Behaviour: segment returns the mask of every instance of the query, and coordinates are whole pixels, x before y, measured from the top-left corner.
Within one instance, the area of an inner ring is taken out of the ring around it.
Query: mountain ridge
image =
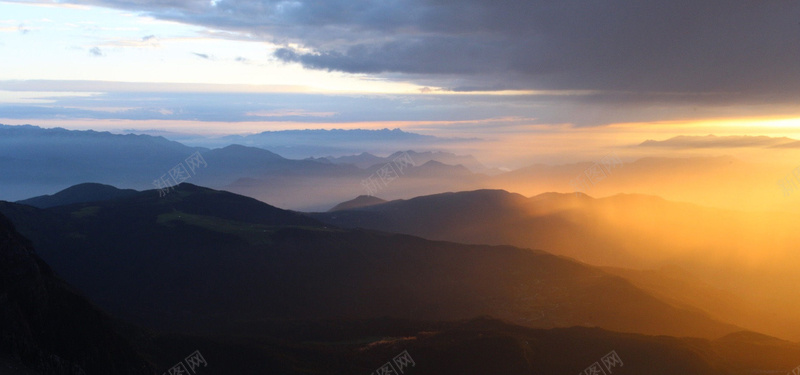
[[[10,215],[38,244],[43,255],[58,271],[106,309],[141,324],[196,330],[267,318],[361,318],[391,316],[400,318],[457,319],[487,314],[542,328],[573,325],[599,325],[615,330],[649,333],[701,334],[712,337],[737,330],[732,326],[717,322],[701,314],[672,307],[618,277],[577,262],[540,251],[503,246],[466,245],[374,231],[338,229],[302,215],[285,211],[248,198],[184,183],[160,199],[157,191],[146,191],[130,198],[57,207],[43,210],[6,203],[0,205],[0,211]],[[616,308],[614,303],[604,303],[601,296],[641,310]],[[180,311],[195,311],[192,320],[180,319]],[[636,317],[646,310],[649,322]],[[178,297],[178,290],[193,290]],[[180,268],[172,264],[180,258]]]
[[[540,249],[598,266],[645,270],[670,265],[678,265],[706,276],[701,280],[720,290],[736,293],[740,298],[732,299],[703,286],[698,279],[627,273],[623,275],[651,292],[663,291],[669,300],[690,306],[699,306],[718,317],[783,337],[800,337],[800,326],[789,317],[794,308],[786,294],[777,292],[769,272],[753,273],[746,266],[748,249],[759,248],[761,238],[768,236],[784,243],[793,243],[798,219],[790,214],[763,213],[756,214],[704,207],[693,204],[669,201],[660,197],[640,194],[620,194],[603,198],[592,198],[582,194],[544,193],[530,198],[501,190],[478,191],[438,194],[327,213],[313,213],[309,215],[329,224],[347,228],[360,228],[410,234],[433,240],[455,241],[472,244],[505,245]],[[791,264],[796,255],[790,247],[774,249],[760,255],[775,264],[769,268],[791,280],[791,269],[781,269],[781,264]],[[721,265],[702,260],[708,257],[722,259]],[[675,293],[682,288],[692,294]],[[719,306],[739,306],[727,310]],[[669,286],[665,290],[654,285]],[[765,317],[754,320],[752,316]]]
[[[109,200],[131,196],[139,192],[132,189],[119,189],[110,185],[95,183],[84,183],[82,184],[74,185],[51,195],[46,195],[34,197],[18,201],[15,203],[30,205],[39,208],[47,208],[56,206],[95,201]]]

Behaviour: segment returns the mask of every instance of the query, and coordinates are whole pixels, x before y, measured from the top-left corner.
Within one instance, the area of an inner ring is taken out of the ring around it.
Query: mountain
[[[155,188],[154,182],[165,180],[171,183],[188,182],[243,194],[284,208],[308,211],[325,211],[337,204],[362,194],[377,195],[385,199],[405,199],[444,192],[492,188],[509,189],[528,195],[550,192],[571,192],[576,190],[573,182],[598,166],[597,162],[556,165],[538,164],[505,173],[487,169],[470,156],[461,156],[443,152],[405,151],[413,165],[381,180],[379,192],[364,188],[380,169],[393,164],[400,152],[381,159],[363,153],[377,139],[398,139],[389,150],[430,149],[427,137],[395,130],[365,131],[331,130],[265,133],[263,137],[278,139],[272,151],[257,147],[245,145],[231,145],[226,140],[225,147],[214,149],[191,147],[160,137],[102,132],[0,125],[0,199],[15,201],[53,193],[87,181],[138,190]],[[609,169],[582,188],[585,194],[598,197],[624,192],[662,196],[670,200],[692,202],[729,209],[791,211],[800,212],[800,194],[792,194],[777,181],[790,178],[796,166],[788,155],[777,165],[760,163],[757,158],[713,157],[663,158],[653,157],[624,162]],[[296,160],[284,157],[284,151],[296,149],[304,144],[326,144],[325,140],[354,139],[350,154],[361,153],[358,157]],[[294,137],[305,141],[298,143],[281,143],[281,139]],[[203,161],[194,166],[186,164],[196,155]]]
[[[800,282],[792,266],[800,260],[792,245],[800,242],[796,229],[800,222],[796,215],[777,213],[756,214],[708,208],[641,195],[624,195],[595,199],[582,194],[547,193],[530,198],[500,190],[479,190],[467,192],[439,194],[389,202],[371,206],[310,215],[324,222],[341,227],[370,229],[408,234],[435,240],[455,241],[474,244],[505,245],[541,249],[596,265],[644,270],[677,265],[704,278],[695,281],[672,278],[652,279],[656,275],[620,274],[642,287],[682,306],[699,307],[722,320],[783,337],[800,339],[800,324],[793,313],[800,311],[790,287],[795,282]],[[731,301],[729,297],[708,298],[712,290],[720,290],[739,296]],[[687,285],[694,285],[694,292],[687,294]],[[698,282],[706,283],[714,288],[698,286]],[[723,308],[738,303],[738,308]],[[771,238],[766,247],[764,238]]]
[[[798,141],[790,138],[784,137],[752,136],[716,136],[710,134],[706,136],[676,136],[663,141],[649,140],[643,142],[638,146],[643,147],[691,148],[729,148],[752,147],[781,147]]]
[[[326,211],[339,203],[359,195],[376,195],[386,198],[393,199],[453,190],[460,187],[473,188],[480,185],[483,177],[473,173],[463,166],[446,165],[432,160],[423,164],[419,164],[415,163],[401,164],[401,160],[373,165],[363,170],[352,165],[324,163],[309,160],[293,161],[282,168],[248,175],[222,187],[226,190],[258,199],[283,208],[289,208],[305,211]],[[233,169],[217,168],[207,170],[200,177],[191,181],[208,186],[220,186],[221,180],[209,180],[204,176],[224,176],[245,175]],[[210,167],[214,159],[212,151],[207,159]],[[387,176],[381,177],[381,172],[386,172]]]
[[[142,325],[196,333],[251,332],[272,320],[299,319],[364,319],[382,317],[424,320],[454,320],[489,315],[531,327],[597,326],[618,331],[716,338],[736,330],[735,326],[719,323],[696,311],[677,308],[602,270],[543,252],[504,246],[480,246],[431,241],[405,235],[333,228],[311,218],[230,193],[184,184],[163,198],[155,191],[146,191],[129,198],[41,209],[10,203],[0,204],[0,212],[7,214],[35,242],[44,258],[62,275],[108,311]]]
[[[227,186],[242,178],[258,178],[262,180],[285,180],[286,191],[296,190],[305,178],[324,178],[342,176],[350,179],[355,186],[364,173],[355,167],[308,161],[287,159],[264,149],[234,145],[212,150],[190,147],[158,137],[143,135],[123,135],[91,131],[73,131],[59,128],[47,129],[31,126],[0,126],[0,169],[4,172],[0,177],[0,199],[17,200],[48,194],[87,181],[140,190],[155,188],[154,181],[163,178],[171,185],[186,181],[219,187]],[[192,155],[199,155],[195,167],[187,164]],[[330,205],[343,200],[337,197],[328,201]],[[182,172],[173,179],[171,173]]]
[[[354,374],[373,373],[389,363],[396,373],[429,375],[454,373],[469,375],[501,374],[508,375],[560,375],[584,373],[590,368],[602,368],[605,373],[721,375],[738,375],[762,373],[785,373],[795,365],[800,354],[800,345],[746,332],[736,332],[716,340],[617,333],[595,328],[575,327],[543,330],[522,327],[486,317],[454,322],[427,322],[387,319],[318,321],[285,321],[262,334],[251,332],[247,338],[228,338],[216,341],[192,340],[196,347],[201,347],[210,364],[197,372],[205,374]],[[399,356],[408,360],[400,370],[394,360]],[[159,350],[165,345],[155,345]]]
[[[157,373],[118,332],[119,328],[115,322],[56,276],[49,266],[36,255],[29,241],[17,233],[9,220],[0,214],[0,308],[0,363],[7,362],[0,373],[73,374],[153,374]]]
[[[309,374],[367,373],[375,370],[403,353],[407,353],[409,370],[419,374],[436,374],[456,371],[461,374],[569,374],[582,371],[611,354],[620,360],[607,365],[614,370],[658,374],[688,373],[702,375],[744,374],[756,371],[783,371],[792,367],[800,353],[799,345],[756,334],[743,332],[733,333],[716,340],[680,339],[617,333],[591,328],[530,329],[487,318],[452,322],[426,322],[385,319],[352,321],[284,320],[261,325],[259,330],[248,330],[245,336],[208,337],[137,334],[131,347],[109,328],[108,319],[54,276],[47,266],[30,249],[30,243],[15,232],[5,218],[0,217],[0,294],[8,303],[1,305],[0,374],[154,374],[153,368],[137,356],[137,348],[159,363],[158,369],[167,369],[196,350],[208,364],[196,370],[205,374],[261,374],[266,373]],[[15,347],[9,349],[9,339]]]
[[[506,189],[529,196],[550,192],[578,192],[595,197],[605,197],[623,193],[658,196],[671,201],[688,202],[705,206],[732,210],[757,212],[776,211],[800,213],[800,194],[791,194],[778,182],[782,178],[789,179],[793,170],[797,167],[796,158],[791,154],[777,155],[778,151],[771,151],[775,157],[765,162],[764,153],[748,153],[742,151],[741,157],[729,156],[646,157],[634,160],[628,160],[609,154],[594,161],[559,165],[536,164],[491,177],[483,183],[482,188]]]
[[[387,202],[386,201],[376,197],[365,195],[361,195],[349,201],[343,202],[335,206],[328,211],[333,212],[338,211],[352,209],[374,205],[379,204]]]
[[[52,195],[47,195],[30,198],[25,200],[17,201],[17,203],[29,205],[40,208],[46,208],[76,203],[109,200],[135,195],[137,191],[130,189],[119,189],[113,186],[95,183],[85,183],[72,186],[57,193]]]
[[[0,199],[17,200],[46,194],[88,181],[136,189],[153,188],[152,182],[194,153],[203,150],[186,146],[163,138],[141,135],[122,135],[92,131],[73,131],[60,128],[46,129],[33,126],[14,126],[0,125],[0,176]]]
[[[457,241],[476,244],[509,245],[543,249],[598,265],[643,268],[656,266],[679,255],[691,259],[718,252],[724,255],[733,249],[742,250],[758,246],[765,235],[776,236],[782,242],[800,239],[791,228],[800,223],[800,218],[790,214],[767,213],[757,214],[716,209],[665,200],[654,196],[624,194],[596,199],[583,194],[544,193],[530,198],[501,190],[478,190],[429,195],[343,211],[315,214],[311,216],[334,225],[404,233],[436,240]],[[781,247],[763,255],[790,256]],[[706,254],[693,254],[690,250],[699,247],[706,248]],[[684,233],[680,238],[673,233]],[[641,243],[647,244],[648,248],[642,248]]]
[[[392,161],[387,157],[380,157],[367,152],[363,152],[356,155],[348,155],[336,157],[331,156],[320,158],[335,164],[347,164],[354,165],[360,168],[366,168],[376,164],[390,162]]]
[[[357,154],[363,152],[384,154],[390,152],[412,148],[422,149],[440,148],[445,145],[463,142],[475,141],[475,139],[454,138],[444,138],[407,132],[400,129],[378,129],[374,130],[362,129],[333,129],[329,130],[317,129],[270,131],[248,135],[234,135],[213,139],[194,140],[190,143],[199,146],[215,148],[236,144],[272,150],[289,158],[300,159],[330,155],[336,156]]]
[[[620,276],[642,289],[675,306],[700,309],[715,319],[730,322],[763,332],[769,332],[780,337],[793,338],[797,335],[793,333],[800,331],[800,324],[792,313],[784,309],[777,309],[769,304],[762,303],[734,290],[728,290],[715,286],[695,275],[677,267],[664,267],[659,269],[637,270],[609,267],[602,267],[604,271]]]
[[[524,208],[528,199],[521,195],[509,193],[501,190],[479,190],[474,192],[446,193],[418,197],[407,200],[397,200],[378,205],[322,214],[311,214],[317,219],[342,227],[356,227],[416,235],[427,238],[439,240],[443,239],[471,243],[500,244],[509,242],[502,236],[506,231],[516,229],[507,224],[525,216]],[[497,239],[493,241],[485,238],[496,232]],[[507,230],[498,230],[504,226]],[[535,249],[539,246],[529,246]]]
[[[308,175],[315,176],[345,176],[358,173],[358,168],[351,166],[340,166],[309,160],[296,160],[288,159],[269,151],[263,149],[238,145],[232,145],[222,148],[210,150],[201,154],[208,165],[203,168],[202,173],[192,178],[197,181],[218,185],[227,184],[243,177],[288,177]]]
[[[240,145],[230,145],[212,150],[187,146],[159,137],[144,135],[123,135],[91,131],[72,131],[58,128],[46,129],[33,126],[0,126],[0,199],[17,201],[50,194],[87,181],[110,185],[125,189],[143,190],[185,182],[224,189],[272,203],[280,207],[307,210],[326,210],[343,201],[367,192],[361,184],[385,164],[367,170],[348,164],[335,164],[326,159],[302,160],[289,159],[265,149]],[[463,167],[437,167],[435,171],[422,163],[410,166],[402,174],[404,178],[382,188],[381,196],[395,198],[446,191],[465,187],[472,188],[479,179]],[[332,131],[323,131],[322,136],[347,137],[355,133]],[[409,133],[389,131],[389,135],[411,140],[419,139]],[[366,131],[363,142],[381,134]]]

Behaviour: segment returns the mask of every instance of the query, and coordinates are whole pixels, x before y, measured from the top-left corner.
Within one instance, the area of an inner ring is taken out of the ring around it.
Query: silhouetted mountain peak
[[[182,213],[204,217],[213,217],[243,223],[250,223],[264,225],[278,225],[318,227],[323,225],[316,220],[296,212],[281,209],[255,199],[223,191],[208,188],[189,183],[182,183],[166,191],[150,190],[140,192],[132,196],[111,201],[86,203],[84,207],[97,207],[101,210],[106,210],[110,216],[112,212],[120,212],[112,216],[133,215],[142,215],[153,216]],[[70,206],[69,210],[74,213],[77,207]]]
[[[386,202],[384,207],[406,207],[403,209],[417,210],[415,209],[434,210],[444,207],[452,208],[455,207],[470,207],[476,205],[490,207],[505,207],[523,202],[527,199],[522,195],[499,189],[483,189],[473,191],[441,193],[407,199],[397,200]]]
[[[270,158],[280,160],[286,159],[285,158],[277,154],[262,148],[252,147],[237,144],[233,144],[225,147],[221,149],[214,151],[222,152],[226,152],[234,156],[244,157],[265,158]]]
[[[440,194],[439,196],[444,196],[448,194],[452,194],[452,197],[459,199],[470,200],[476,200],[493,202],[497,203],[510,202],[516,202],[528,199],[522,195],[516,193],[512,193],[501,189],[481,189],[479,190],[461,192]],[[431,197],[438,196],[436,195],[432,195]]]
[[[340,203],[333,207],[327,212],[332,212],[344,210],[371,206],[380,204],[388,202],[377,197],[365,195],[362,195],[352,200]]]
[[[46,208],[71,204],[110,200],[134,195],[138,193],[136,190],[128,189],[119,189],[113,186],[97,183],[82,183],[62,190],[52,195],[47,195],[35,197],[16,202],[40,208]]]

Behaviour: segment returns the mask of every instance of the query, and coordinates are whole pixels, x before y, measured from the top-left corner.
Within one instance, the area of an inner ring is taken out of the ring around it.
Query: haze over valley
[[[788,1],[729,1],[653,3],[606,2],[375,1],[191,0],[159,1],[0,0],[0,309],[0,375],[216,374],[379,375],[470,374],[479,375],[640,374],[743,375],[800,373],[800,133],[800,50],[800,3]]]

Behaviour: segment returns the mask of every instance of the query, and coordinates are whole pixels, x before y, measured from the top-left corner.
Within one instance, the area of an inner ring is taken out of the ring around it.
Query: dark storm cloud
[[[758,96],[775,95],[776,100],[795,100],[800,95],[800,2],[794,0],[680,0],[666,1],[616,0],[545,1],[449,0],[329,0],[325,1],[221,0],[216,2],[187,0],[95,0],[94,4],[137,10],[156,17],[240,32],[282,44],[297,43],[305,48],[303,52],[283,47],[274,54],[280,60],[299,63],[309,68],[357,73],[410,75],[420,84],[444,87],[460,91],[514,89],[555,90],[595,90],[629,94],[662,93],[669,100],[697,100],[679,93],[708,93],[712,95]]]
[[[378,44],[363,43],[349,46],[342,51],[330,51],[300,54],[287,48],[278,49],[274,55],[281,60],[300,63],[309,68],[359,73],[405,73],[442,75],[449,74],[477,75],[490,71],[486,67],[496,71],[509,66],[505,61],[497,61],[497,56],[504,54],[505,47],[488,42],[482,42],[449,36],[445,37],[413,38]],[[447,64],[442,61],[443,54],[451,58]]]

